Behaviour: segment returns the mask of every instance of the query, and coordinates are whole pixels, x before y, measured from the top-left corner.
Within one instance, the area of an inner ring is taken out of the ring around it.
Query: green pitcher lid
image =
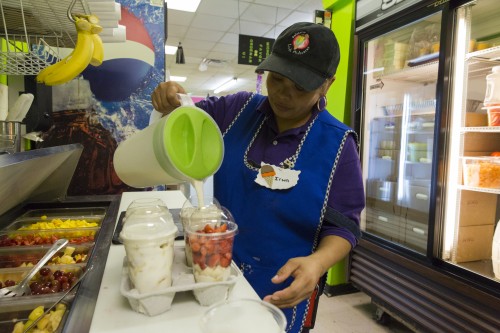
[[[162,133],[163,137],[163,146],[171,165],[187,178],[191,178],[197,180],[202,180],[214,174],[219,168],[222,162],[224,151],[224,147],[222,135],[218,126],[211,116],[203,110],[194,106],[180,106],[171,113],[166,118]]]

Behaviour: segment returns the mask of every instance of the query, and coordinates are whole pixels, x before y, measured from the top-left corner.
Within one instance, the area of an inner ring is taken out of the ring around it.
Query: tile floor
[[[369,296],[361,292],[356,292],[351,294],[329,297],[323,294],[320,298],[315,327],[310,333],[383,333],[387,332],[396,333],[409,333],[413,332],[405,326],[394,319],[386,326],[379,324],[374,318],[376,306],[372,304]]]

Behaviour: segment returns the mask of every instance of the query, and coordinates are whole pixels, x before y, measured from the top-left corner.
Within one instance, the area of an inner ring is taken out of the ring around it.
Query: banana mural
[[[104,49],[102,40],[98,34],[102,31],[102,27],[98,25],[99,19],[94,15],[73,15],[75,19],[75,25],[77,32],[77,39],[74,50],[67,56],[58,62],[47,67],[40,71],[36,78],[37,82],[52,86],[67,83],[82,73],[82,72],[89,64],[93,66],[98,66],[102,64],[104,56]]]

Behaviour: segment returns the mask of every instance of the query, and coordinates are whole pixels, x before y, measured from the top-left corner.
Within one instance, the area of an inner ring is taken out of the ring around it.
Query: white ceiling
[[[166,40],[167,45],[176,46],[181,41],[185,57],[185,64],[175,64],[175,55],[166,55],[166,62],[167,75],[176,76],[186,76],[187,80],[181,84],[186,90],[194,96],[201,96],[214,95],[213,90],[234,77],[239,78],[231,90],[219,93],[223,95],[241,90],[256,91],[256,81],[255,66],[245,65],[238,65],[238,40],[239,34],[271,38],[276,38],[285,28],[293,23],[301,21],[313,22],[315,10],[323,10],[322,0],[202,0],[195,13],[168,9],[167,24],[168,34]],[[206,71],[199,71],[198,67],[204,58],[222,60],[222,66],[209,65]],[[265,94],[265,83],[262,87]]]

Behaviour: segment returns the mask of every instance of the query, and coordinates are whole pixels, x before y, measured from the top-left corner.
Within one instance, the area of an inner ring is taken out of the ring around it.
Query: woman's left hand
[[[291,276],[293,279],[292,283],[286,288],[275,292],[271,295],[265,296],[263,300],[271,303],[281,308],[285,308],[292,307],[311,296],[322,275],[332,266],[345,257],[351,249],[351,244],[345,239],[338,236],[330,235],[321,239],[318,247],[314,253],[306,257],[297,257],[289,259],[285,265],[281,267],[271,281],[276,284],[282,283]]]
[[[312,257],[298,257],[290,259],[285,265],[280,268],[276,275],[272,278],[272,282],[276,284],[283,283],[288,277],[293,277],[293,282],[285,289],[277,291],[271,295],[266,296],[263,300],[273,304],[281,308],[287,308],[292,307],[311,296],[320,278],[324,273],[324,269],[321,264]]]

